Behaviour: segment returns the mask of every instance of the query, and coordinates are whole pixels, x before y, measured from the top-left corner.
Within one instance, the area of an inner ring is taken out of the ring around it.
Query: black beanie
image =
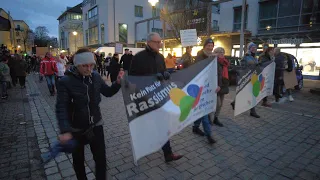
[[[207,44],[212,43],[214,47],[214,43],[213,39],[209,38],[204,42],[203,49]]]

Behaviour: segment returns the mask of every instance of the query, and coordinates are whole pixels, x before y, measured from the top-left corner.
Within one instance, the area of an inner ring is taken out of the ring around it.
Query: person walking
[[[206,115],[202,117],[194,122],[193,130],[192,130],[194,134],[197,134],[201,136],[206,136],[207,139],[209,144],[213,144],[217,142],[212,138],[210,119],[209,115]],[[213,54],[214,42],[211,38],[208,38],[204,43],[203,49],[198,52],[195,61],[195,63],[197,63],[210,57],[216,56]],[[199,128],[201,123],[202,123],[202,127],[203,125],[204,132]],[[220,87],[218,87],[215,92],[216,93],[220,91]]]
[[[8,58],[7,58],[3,56],[1,60],[3,60],[0,63],[0,77],[1,93],[1,99],[7,99],[8,97],[7,89],[8,85],[8,84],[11,80],[10,73],[10,69],[8,65]]]
[[[111,82],[114,82],[115,81],[120,70],[121,66],[119,63],[119,54],[114,54],[111,60],[110,65],[110,70]]]
[[[275,48],[274,50],[275,58],[275,62],[276,66],[275,71],[274,85],[274,89],[273,93],[275,97],[275,102],[279,102],[279,99],[282,98],[282,90],[284,85],[284,81],[283,80],[285,67],[287,63],[287,61],[286,56],[282,53],[280,52],[280,48]]]
[[[112,55],[113,54],[109,53],[105,60],[105,64],[107,73],[107,78],[109,78],[110,74],[110,64],[112,59]]]
[[[161,48],[161,38],[159,34],[154,32],[147,35],[147,44],[146,49],[139,52],[134,56],[128,74],[134,76],[149,76],[159,74],[157,75],[165,76],[162,78],[168,78],[168,75],[170,78],[170,73],[166,72],[166,69],[163,55],[159,53],[159,49]],[[170,144],[170,140],[168,140],[164,146],[162,148],[164,155],[165,161],[168,162],[175,161],[180,159],[184,156],[180,155],[173,154],[172,149]]]
[[[259,62],[257,58],[256,60],[257,45],[252,42],[249,42],[247,46],[247,52],[244,57],[242,61],[243,62],[245,66],[249,67],[250,66],[257,66]],[[255,107],[254,107],[250,109],[250,116],[257,118],[261,118],[260,117],[256,112]],[[234,101],[232,104],[234,110]]]
[[[59,139],[61,144],[65,144],[73,138],[76,142],[76,146],[72,153],[73,161],[73,166],[78,180],[86,180],[86,173],[84,163],[85,158],[84,153],[84,148],[86,144],[90,145],[91,150],[95,164],[96,169],[95,174],[97,180],[106,180],[106,155],[104,134],[102,116],[100,108],[101,97],[100,93],[107,97],[110,97],[117,93],[121,87],[120,82],[123,76],[123,71],[120,72],[115,82],[112,83],[111,87],[104,82],[99,74],[95,71],[92,70],[96,63],[94,59],[94,54],[88,49],[79,49],[74,56],[74,66],[70,67],[66,74],[58,83],[56,113],[60,131]]]
[[[173,73],[176,65],[176,58],[175,58],[169,53],[166,59],[165,58],[165,62],[166,68],[169,73]]]
[[[217,56],[217,60],[218,60],[217,64],[218,70],[218,85],[220,88],[219,92],[217,94],[217,99],[216,112],[214,113],[214,117],[213,124],[217,125],[218,126],[223,127],[223,125],[219,120],[218,118],[220,114],[224,99],[224,96],[229,93],[229,80],[228,67],[230,66],[230,62],[224,57],[225,52],[224,48],[220,47],[217,47],[214,51],[214,52]]]
[[[58,84],[58,82],[64,75],[66,70],[66,62],[64,58],[58,58],[56,64],[57,68],[56,79],[56,88]]]
[[[18,79],[19,79],[19,82],[21,89],[25,88],[25,81],[27,73],[28,66],[26,61],[20,56],[22,55],[16,55],[17,60],[17,64],[13,67],[15,67],[15,70],[14,70]]]
[[[51,53],[47,52],[44,59],[41,61],[40,70],[40,74],[44,76],[47,82],[48,88],[51,95],[52,96],[56,95],[55,94],[55,74],[58,73],[57,66],[56,67],[56,62],[52,57]]]
[[[133,56],[134,55],[130,54],[129,49],[125,49],[125,53],[126,54],[122,55],[120,62],[120,64],[124,70],[124,71],[128,71],[130,68],[131,63]]]
[[[259,56],[259,60],[258,60],[260,64],[262,64],[268,62],[273,61],[274,57],[274,53],[273,48],[269,47],[269,45],[265,43],[264,45],[263,43],[263,53]],[[271,107],[271,105],[272,104],[268,103],[268,96],[264,97],[266,98],[263,98],[262,106],[269,107]]]
[[[195,60],[194,59],[191,54],[192,50],[192,48],[193,47],[190,46],[186,47],[186,53],[182,55],[181,59],[183,68],[187,68],[193,64]]]
[[[8,55],[9,58],[8,65],[10,69],[10,73],[12,85],[14,88],[16,85],[18,80],[17,79],[16,70],[15,72],[15,67],[18,62],[17,57],[17,55],[11,55],[13,56]]]

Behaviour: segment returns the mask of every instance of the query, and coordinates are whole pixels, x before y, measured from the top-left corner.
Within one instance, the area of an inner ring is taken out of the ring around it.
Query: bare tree
[[[178,43],[181,43],[180,30],[191,29],[197,29],[198,35],[207,35],[208,31],[207,30],[208,20],[210,21],[208,17],[207,5],[208,3],[203,2],[200,0],[178,0],[173,3],[168,1],[162,10],[160,16],[161,20],[165,22],[169,27],[171,33],[167,33],[172,37],[175,38]]]
[[[49,34],[49,29],[48,31],[47,27],[43,26],[40,26],[36,27],[34,34],[35,40],[34,40],[36,45],[41,47],[45,47],[48,46],[50,38],[48,34]]]
[[[34,38],[33,37],[33,31],[31,30],[26,30],[26,32],[22,33],[22,39],[24,47],[24,51],[26,52],[27,48],[28,47],[32,45],[33,43]]]

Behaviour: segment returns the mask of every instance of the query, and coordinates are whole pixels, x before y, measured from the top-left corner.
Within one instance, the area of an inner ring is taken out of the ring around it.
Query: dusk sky
[[[33,30],[38,26],[46,26],[49,31],[49,35],[58,37],[58,23],[57,18],[65,11],[67,6],[72,7],[82,2],[82,0],[9,0],[5,0],[1,3],[0,8],[4,8],[7,13],[9,10],[11,15],[14,20],[24,20],[29,26]]]

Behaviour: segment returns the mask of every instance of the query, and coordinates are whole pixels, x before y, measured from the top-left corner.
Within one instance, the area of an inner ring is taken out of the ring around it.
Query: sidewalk
[[[0,170],[0,179],[10,180],[13,179],[35,179],[40,180],[45,179],[44,169],[41,166],[40,150],[34,128],[34,124],[30,113],[31,111],[26,94],[26,90],[18,87],[9,90],[9,96],[8,100],[0,100]]]
[[[221,121],[225,127],[213,126],[212,131],[217,143],[212,146],[208,145],[205,138],[194,135],[191,127],[186,128],[171,139],[173,151],[185,156],[180,160],[166,165],[161,150],[138,161],[139,166],[134,166],[133,161],[129,130],[121,92],[110,98],[103,97],[100,105],[104,123],[107,163],[107,173],[109,179],[165,179],[177,180],[190,179],[202,180],[225,179],[252,179],[261,180],[274,179],[278,180],[285,179],[298,179],[313,180],[320,179],[320,120],[316,113],[320,111],[319,96],[314,96],[310,93],[295,92],[294,96],[296,101],[292,103],[286,102],[278,107],[266,108],[258,106],[257,111],[261,116],[260,120],[250,117],[248,112],[234,118],[229,100],[233,99],[233,91],[227,96],[221,114]],[[27,125],[30,129],[27,134],[31,131],[37,135],[32,138],[40,144],[35,149],[41,152],[46,152],[50,144],[56,140],[58,130],[55,115],[55,97],[50,96],[45,82],[39,83],[37,77],[32,75],[28,77],[27,89],[29,106],[29,119],[33,119]],[[75,179],[71,155],[62,155],[41,169],[47,179]],[[85,147],[86,169],[89,179],[94,179],[94,162],[90,150]],[[10,144],[2,133],[3,128],[0,135],[1,150],[12,151],[12,147],[4,149],[3,145]],[[295,110],[304,109],[308,110],[309,115],[296,113],[285,109],[287,103]],[[8,164],[2,163],[2,159],[6,159],[0,154],[1,165],[0,171],[1,176],[3,167],[15,163],[15,159],[7,160]],[[18,130],[21,125],[17,124],[14,128],[5,127],[6,132],[10,133]],[[19,106],[26,107],[28,103],[22,103],[22,98],[14,102]],[[20,110],[13,110],[5,110],[9,117]],[[11,179],[10,172],[0,177]],[[7,124],[8,119],[4,121],[1,115],[1,125]],[[42,179],[30,177],[28,179]],[[4,108],[2,102],[0,109]],[[35,130],[31,130],[33,125]]]

